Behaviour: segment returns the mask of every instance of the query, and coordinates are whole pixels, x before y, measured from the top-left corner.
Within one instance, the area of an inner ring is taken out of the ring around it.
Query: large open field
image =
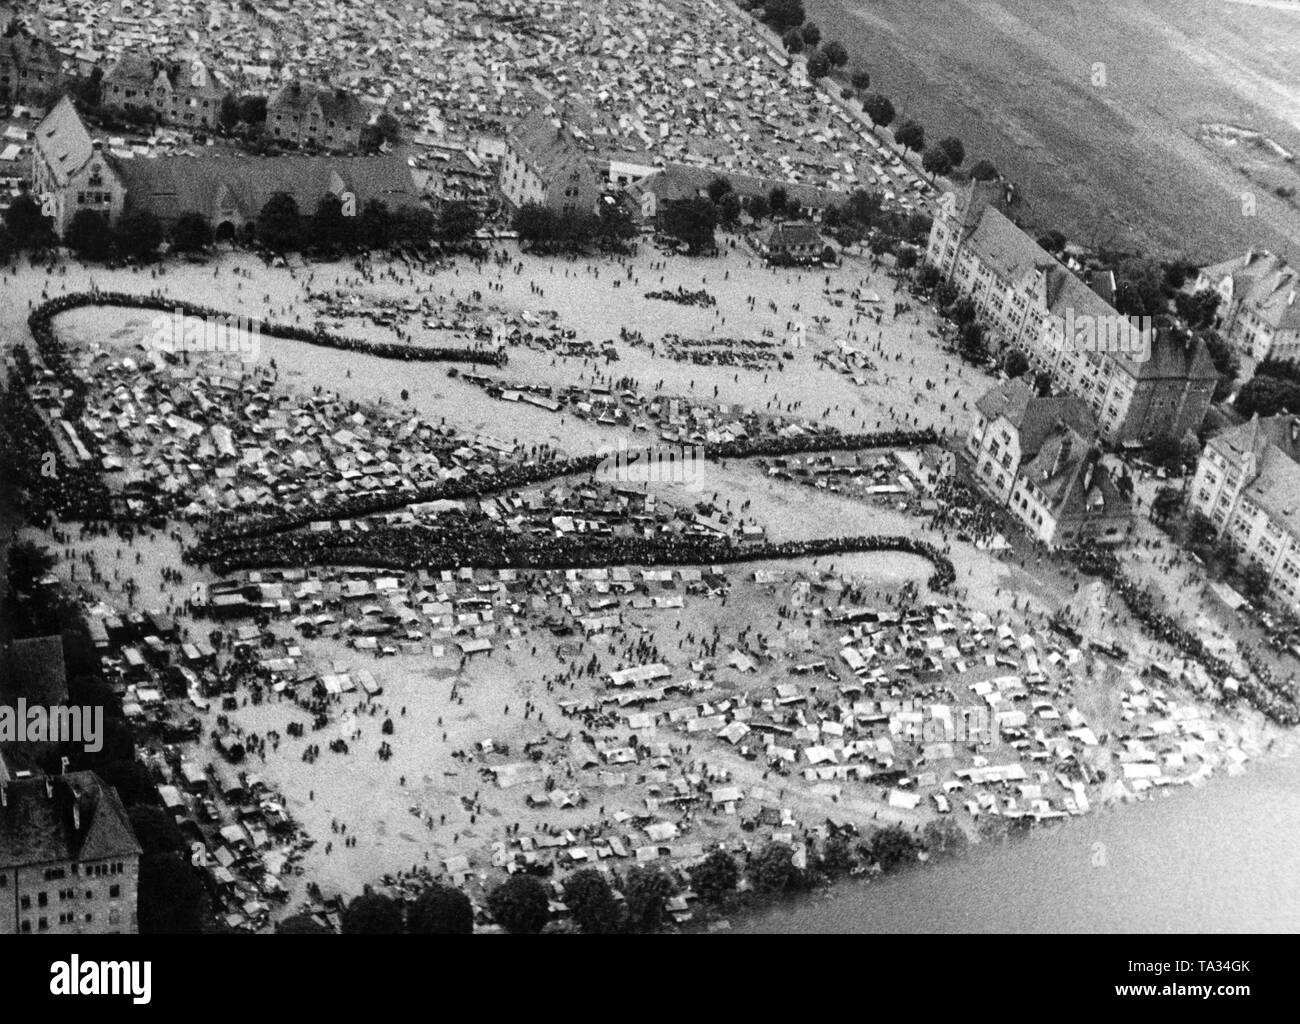
[[[805,0],[806,13],[873,75],[872,87],[892,96],[901,116],[919,119],[932,139],[955,133],[965,141],[969,160],[988,157],[1027,193],[1023,217],[1038,226],[1057,228],[1081,243],[1213,259],[1254,244],[1283,252],[1300,234],[1300,198],[1279,198],[1276,188],[1300,190],[1300,168],[1269,145],[1269,140],[1290,154],[1300,153],[1300,4],[1206,0],[1116,0],[1106,3],[1029,0],[951,0],[940,4],[895,0]]]

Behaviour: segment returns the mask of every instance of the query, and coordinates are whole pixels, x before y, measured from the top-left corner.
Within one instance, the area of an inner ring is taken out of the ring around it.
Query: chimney
[[[64,755],[61,759],[60,774],[66,774],[70,763],[69,758]]]

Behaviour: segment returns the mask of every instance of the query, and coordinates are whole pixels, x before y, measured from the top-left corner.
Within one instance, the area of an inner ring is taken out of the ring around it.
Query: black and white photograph
[[[631,964],[636,942],[845,936],[840,976],[922,994],[943,976],[1100,1007],[1201,1003],[1230,1014],[1269,989],[1265,940],[1300,927],[1300,0],[0,0],[0,937],[0,952],[35,956],[20,985],[38,998],[106,996],[160,1010],[269,991],[195,980],[201,963],[282,962],[320,978],[386,967],[416,980],[449,935],[608,935],[600,950],[531,944],[537,998],[578,965]],[[336,937],[249,948],[245,935]]]

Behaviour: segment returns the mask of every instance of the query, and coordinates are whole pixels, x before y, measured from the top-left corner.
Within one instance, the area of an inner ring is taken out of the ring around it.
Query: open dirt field
[[[1300,189],[1300,171],[1261,141],[1226,143],[1207,137],[1205,125],[1229,125],[1255,131],[1293,155],[1300,152],[1300,4],[1239,3],[1222,0],[1120,0],[1106,4],[1031,0],[957,0],[939,5],[894,0],[806,0],[806,11],[829,39],[839,38],[873,77],[872,87],[892,97],[901,118],[917,118],[931,139],[954,133],[965,141],[968,162],[987,157],[1026,193],[1022,216],[1039,228],[1057,228],[1081,243],[1208,259],[1257,245],[1283,252],[1300,232],[1300,200],[1279,198],[1274,189]]]

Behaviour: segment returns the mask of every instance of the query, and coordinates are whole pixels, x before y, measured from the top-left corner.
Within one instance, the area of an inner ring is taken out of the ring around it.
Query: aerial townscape
[[[1300,741],[1300,117],[1300,7],[1243,0],[1094,4],[1067,26],[1029,0],[922,5],[885,0],[0,0],[0,934],[591,933],[925,930],[919,905],[944,875],[986,878],[1051,836],[1127,835],[1199,821],[1207,833],[1238,831],[1198,815],[1223,793],[1294,838]],[[1141,901],[1116,896],[1094,928],[1156,931],[1300,928],[1300,895],[1265,877],[1223,917],[1141,919]],[[1078,919],[1028,884],[1017,898],[1058,928]],[[1289,772],[1290,813],[1248,788]],[[1124,20],[1158,37],[1140,74]],[[976,930],[1013,930],[1002,904]],[[1194,28],[1201,7],[1230,27]]]

